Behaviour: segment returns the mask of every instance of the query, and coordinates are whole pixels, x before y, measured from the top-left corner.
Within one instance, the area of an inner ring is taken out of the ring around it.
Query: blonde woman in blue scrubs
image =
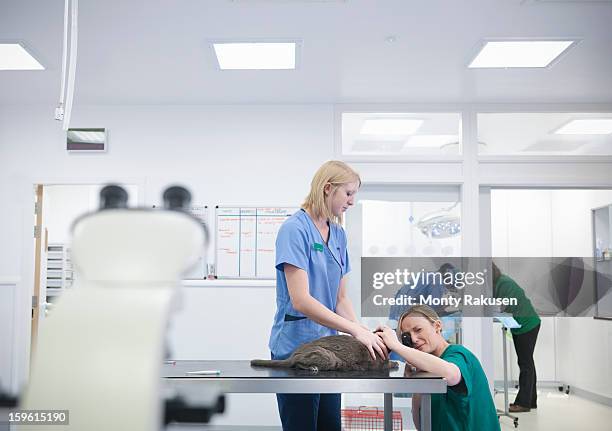
[[[286,220],[279,230],[276,242],[276,296],[277,308],[271,333],[269,345],[273,359],[286,359],[299,345],[325,336],[334,335],[339,331],[352,335],[366,346],[374,359],[376,355],[387,358],[388,352],[381,338],[370,330],[358,323],[352,304],[347,294],[346,275],[350,270],[346,234],[341,226],[344,212],[354,204],[355,196],[361,184],[360,176],[350,167],[341,161],[328,161],[317,170],[311,183],[311,190],[300,210]],[[278,407],[284,431],[341,431],[340,409],[341,394],[277,394]]]

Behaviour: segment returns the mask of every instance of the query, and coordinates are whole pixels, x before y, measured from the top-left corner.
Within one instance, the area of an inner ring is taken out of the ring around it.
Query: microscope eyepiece
[[[189,191],[183,187],[177,186],[172,186],[165,190],[163,194],[164,205],[165,209],[170,210],[178,210],[187,211],[189,206],[191,202],[191,195]]]
[[[117,185],[108,185],[101,189],[100,194],[100,210],[108,209],[127,208],[127,204],[128,196],[127,192],[121,187]]]

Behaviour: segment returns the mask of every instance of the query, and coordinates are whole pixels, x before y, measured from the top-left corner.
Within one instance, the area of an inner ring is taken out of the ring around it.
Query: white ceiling
[[[443,0],[318,0],[79,0],[79,36],[75,104],[205,104],[228,103],[508,102],[612,102],[612,1],[473,0],[467,1]],[[46,67],[46,71],[0,71],[0,104],[57,103],[60,91],[64,0],[0,0],[0,41],[23,41]],[[486,38],[579,38],[580,42],[549,68],[520,70],[473,70],[466,67]],[[301,57],[297,71],[219,71],[209,40],[254,40],[258,38],[302,41]],[[395,43],[384,40],[394,35]]]

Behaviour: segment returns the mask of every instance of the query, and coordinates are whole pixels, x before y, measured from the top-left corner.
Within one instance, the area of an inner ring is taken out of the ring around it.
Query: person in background
[[[377,328],[388,349],[397,353],[419,370],[431,372],[444,377],[448,384],[446,394],[431,394],[431,415],[433,431],[497,431],[501,429],[487,379],[480,363],[474,354],[462,345],[450,344],[441,336],[442,324],[439,317],[433,309],[422,304],[411,308],[399,318],[397,332],[386,326],[381,326]],[[414,394],[412,400],[412,412],[415,425],[420,429],[420,395]],[[401,340],[405,340],[408,335],[411,340],[412,347],[402,344]]]
[[[439,299],[456,290],[454,285],[443,283],[443,277],[449,272],[453,272],[457,269],[450,263],[445,263],[436,271],[429,274],[439,273],[439,277],[424,277],[420,279],[418,284],[415,285],[407,284],[401,287],[396,293],[394,297],[396,300],[404,296],[414,298],[414,301],[420,301],[421,296],[435,298]],[[411,306],[405,305],[399,305],[395,304],[390,307],[389,318],[390,321],[398,321],[400,316]],[[438,315],[443,316],[449,313],[445,310],[446,306],[442,305],[432,307]]]
[[[537,389],[536,384],[537,380],[535,364],[533,356],[537,339],[541,324],[541,320],[523,289],[510,277],[502,273],[496,265],[492,263],[493,274],[494,298],[516,298],[517,305],[507,306],[501,311],[511,313],[513,317],[521,326],[511,329],[512,336],[517,356],[519,371],[519,390],[514,402],[509,407],[509,411],[514,413],[527,412],[537,408]]]
[[[441,298],[445,295],[446,289],[443,283],[437,283],[435,279],[432,278],[428,280],[425,276],[416,285],[408,284],[404,285],[396,292],[395,297],[396,300],[405,296],[413,299],[418,302],[422,296],[424,297]],[[411,306],[407,305],[399,305],[395,304],[390,307],[389,320],[394,321],[398,321],[400,316]],[[440,306],[441,307],[432,307],[439,315],[444,313],[444,307]]]
[[[354,204],[355,196],[361,184],[359,176],[351,167],[341,161],[330,161],[323,164],[315,174],[311,184],[310,192],[300,210],[286,220],[280,228],[276,241],[276,301],[277,307],[269,342],[272,359],[286,359],[301,344],[326,336],[337,334],[338,330],[353,336],[365,345],[373,358],[389,356],[381,337],[358,323],[352,304],[347,294],[346,275],[350,270],[346,234],[341,226],[344,212]],[[310,430],[341,431],[341,394],[277,394],[277,402],[284,431]]]
[[[401,287],[395,294],[395,298],[398,299],[404,295],[410,297],[415,298],[415,301],[419,301],[421,296],[425,297],[440,298],[457,291],[454,285],[447,284],[435,277],[421,279],[415,287],[408,284]],[[446,306],[441,305],[432,307],[437,314],[441,316],[442,328],[442,335],[448,342],[456,333],[457,322],[461,317],[449,317],[448,314],[451,314],[457,310],[448,311]],[[394,328],[398,328],[397,323],[401,315],[411,307],[408,305],[402,305],[394,304],[390,308],[388,325]],[[453,272],[457,269],[450,263],[445,263],[436,271],[444,277],[447,272]],[[391,352],[389,358],[392,360],[404,361],[396,352]],[[396,394],[395,397],[409,396],[409,394]]]

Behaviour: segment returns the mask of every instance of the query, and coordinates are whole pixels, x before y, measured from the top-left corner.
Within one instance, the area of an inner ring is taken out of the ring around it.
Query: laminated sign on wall
[[[283,222],[300,208],[292,207],[216,207],[216,228],[215,233],[216,253],[216,273],[218,278],[238,278],[275,279],[275,242],[278,231]]]

